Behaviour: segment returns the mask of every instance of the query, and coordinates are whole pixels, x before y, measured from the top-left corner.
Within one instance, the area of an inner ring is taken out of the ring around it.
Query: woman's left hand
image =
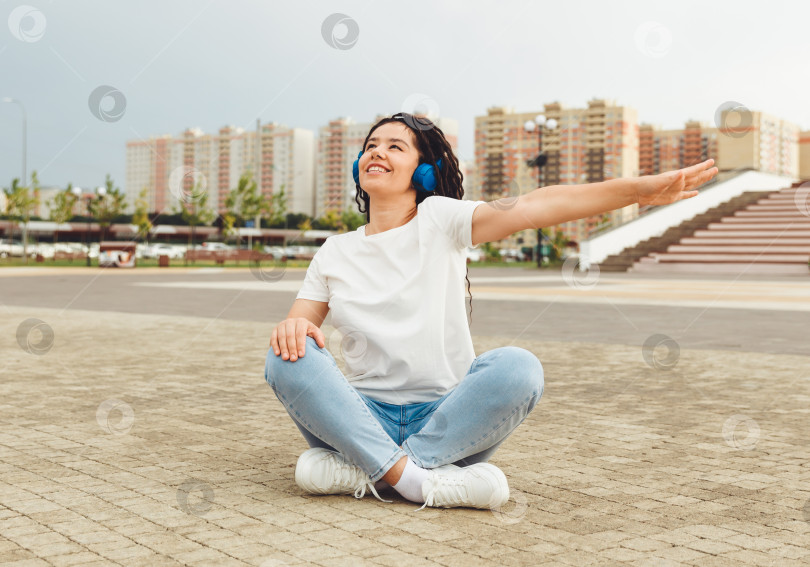
[[[645,176],[637,178],[637,201],[639,205],[665,205],[679,200],[693,197],[698,194],[697,187],[711,180],[719,171],[714,165],[714,160],[710,159],[698,164],[685,168],[656,175]]]

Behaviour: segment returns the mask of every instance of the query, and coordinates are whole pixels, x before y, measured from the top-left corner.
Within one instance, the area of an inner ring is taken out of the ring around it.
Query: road
[[[573,274],[518,268],[472,268],[469,273],[472,284],[472,334],[526,340],[641,345],[655,333],[670,336],[683,348],[711,349],[790,354],[810,354],[806,331],[810,326],[810,282],[806,277],[758,278],[666,277],[634,276],[630,274]],[[5,268],[0,271],[0,305],[114,312],[193,316],[257,322],[266,321],[268,337],[273,325],[285,317],[305,276],[304,268],[262,273],[241,269],[139,269],[132,271],[108,269]]]

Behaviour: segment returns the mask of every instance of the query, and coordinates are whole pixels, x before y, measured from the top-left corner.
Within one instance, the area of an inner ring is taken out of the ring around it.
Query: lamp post
[[[527,121],[524,125],[525,132],[531,133],[536,130],[538,135],[538,155],[534,158],[527,161],[528,167],[538,167],[538,187],[542,187],[546,184],[544,182],[543,167],[547,161],[547,156],[543,150],[543,136],[544,130],[553,130],[557,124],[556,120],[552,119],[547,119],[544,115],[539,114],[532,120]],[[537,228],[537,267],[542,269],[544,257],[542,245],[544,236],[541,228]]]
[[[27,116],[24,105],[20,100],[10,97],[3,97],[2,102],[19,104],[22,114],[22,173],[21,182],[23,186],[27,186]],[[23,254],[26,263],[28,262],[27,247],[27,222],[24,222],[22,238],[23,242]]]
[[[4,97],[1,101],[8,103],[15,103],[19,105],[22,113],[23,126],[22,131],[22,176],[21,180],[23,184],[27,184],[27,166],[26,162],[27,154],[27,117],[24,105],[20,100],[10,97]]]

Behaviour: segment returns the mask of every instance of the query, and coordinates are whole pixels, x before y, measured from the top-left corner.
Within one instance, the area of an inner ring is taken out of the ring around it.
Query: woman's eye
[[[400,146],[394,145],[390,146],[393,148],[402,149],[398,147]]]

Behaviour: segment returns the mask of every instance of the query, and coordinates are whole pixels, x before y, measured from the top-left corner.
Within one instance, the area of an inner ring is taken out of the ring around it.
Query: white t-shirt
[[[405,225],[367,236],[364,225],[353,232],[330,236],[312,259],[297,298],[328,302],[332,315],[332,324],[344,337],[327,337],[327,350],[338,348],[343,352],[347,370],[346,377],[357,390],[374,400],[397,405],[434,401],[453,389],[465,376],[475,357],[466,311],[466,247],[472,247],[471,236],[473,210],[486,201],[468,201],[433,195],[419,203],[416,216]]]

